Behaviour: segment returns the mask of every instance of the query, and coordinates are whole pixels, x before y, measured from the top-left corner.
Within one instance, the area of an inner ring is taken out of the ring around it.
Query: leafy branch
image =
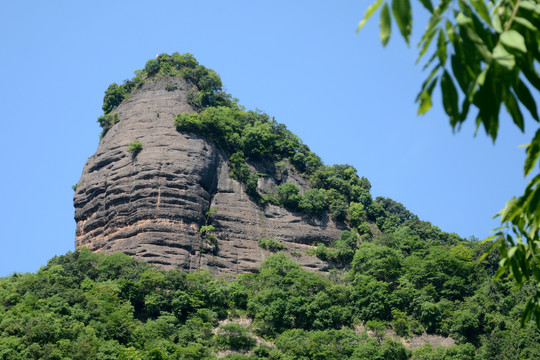
[[[439,0],[436,6],[429,0],[418,0],[430,14],[426,29],[418,44],[419,54],[418,63],[431,48],[432,52],[423,69],[429,69],[429,74],[423,83],[417,97],[419,116],[431,110],[433,90],[439,85],[442,96],[442,104],[453,130],[459,130],[462,123],[468,119],[472,109],[476,109],[475,120],[477,132],[481,124],[494,142],[498,134],[500,109],[503,105],[515,124],[522,132],[525,128],[524,108],[535,121],[540,121],[534,96],[540,89],[540,76],[536,70],[540,59],[540,4],[538,0],[501,0],[495,1],[473,0]],[[523,326],[534,313],[537,325],[540,329],[540,255],[538,251],[540,244],[540,175],[536,175],[528,184],[523,195],[510,200],[499,214],[503,226],[495,231],[495,235],[485,240],[492,241],[490,251],[498,247],[502,257],[497,278],[508,272],[514,279],[516,291],[527,281],[534,281],[537,286],[526,307],[522,317]],[[396,23],[405,42],[409,44],[413,21],[410,0],[376,0],[367,10],[357,29],[358,32],[380,7],[379,34],[382,43],[385,47],[390,39],[392,19]],[[529,175],[537,163],[540,153],[540,130],[538,130],[530,143],[526,145],[525,176]]]

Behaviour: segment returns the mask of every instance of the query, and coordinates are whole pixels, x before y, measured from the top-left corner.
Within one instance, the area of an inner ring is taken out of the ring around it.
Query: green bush
[[[409,337],[410,335],[410,327],[409,322],[407,318],[406,313],[397,309],[393,309],[392,312],[392,326],[396,334],[401,337]]]
[[[348,208],[347,204],[343,199],[339,198],[330,202],[330,204],[329,208],[331,217],[336,221],[345,221],[347,218],[348,212]]]
[[[307,250],[308,254],[313,255],[314,255],[320,259],[325,261],[329,259],[329,251],[327,246],[321,243],[319,243],[316,248],[315,250],[309,249]]]
[[[245,183],[250,175],[250,171],[243,154],[243,152],[236,152],[231,155],[229,159],[231,167],[230,174],[232,178]]]
[[[213,225],[206,225],[201,227],[199,232],[208,243],[213,246],[214,250],[217,250],[218,245],[218,241],[217,238],[212,234],[215,229]]]
[[[253,348],[256,344],[256,340],[252,337],[248,335],[245,328],[239,324],[235,323],[232,323],[220,326],[216,335],[216,342],[219,347],[224,349],[239,350],[249,350]]]
[[[380,349],[381,359],[396,360],[405,360],[409,359],[410,351],[401,343],[393,340],[387,337],[382,344]],[[464,359],[463,357],[459,359]]]
[[[351,225],[355,227],[359,227],[362,223],[366,221],[366,217],[365,208],[363,204],[361,203],[351,202],[349,206],[349,212],[351,220]]]
[[[287,248],[287,247],[281,243],[272,238],[269,238],[265,239],[259,239],[258,241],[258,245],[262,248],[270,251],[275,252],[288,249]]]
[[[155,75],[160,69],[160,65],[157,59],[151,59],[147,61],[147,62],[144,69],[148,75]]]
[[[128,145],[128,151],[131,153],[135,156],[143,149],[143,144],[138,140],[132,140]]]
[[[165,90],[169,92],[177,90],[178,87],[177,86],[175,83],[168,81],[165,85]]]
[[[294,184],[290,183],[286,183],[276,187],[276,194],[279,204],[282,205],[291,210],[298,210],[300,202],[302,198],[299,188]]]
[[[389,283],[396,282],[403,272],[403,255],[398,251],[385,246],[381,246],[368,242],[363,242],[358,246],[351,264],[353,273],[368,275],[373,276],[375,279]]]
[[[373,236],[371,229],[368,223],[366,222],[362,222],[357,228],[358,233],[361,237],[370,238]]]
[[[259,175],[253,173],[248,176],[246,183],[246,190],[247,194],[252,196],[256,196],[258,195],[258,191],[257,191]]]
[[[323,189],[311,189],[306,191],[299,204],[300,208],[307,213],[311,215],[321,215],[327,210],[328,206],[328,199],[326,191]]]
[[[378,320],[370,320],[365,323],[365,325],[366,329],[373,332],[373,335],[381,344],[385,336],[386,326],[387,325],[383,322]]]
[[[105,92],[105,95],[102,108],[105,114],[109,113],[114,109],[123,101],[127,94],[127,90],[124,86],[116,84],[117,83],[112,83]]]
[[[315,250],[309,250],[309,254],[317,256],[319,259],[332,262],[336,265],[342,267],[350,264],[354,256],[357,245],[358,237],[354,232],[345,230],[342,231],[338,240],[332,242],[328,248],[325,244],[319,243]]]
[[[114,126],[115,124],[119,122],[118,115],[117,113],[113,114],[106,114],[98,118],[97,122],[99,123],[102,128],[102,132],[100,135],[100,139],[103,138],[110,128]]]
[[[188,103],[196,108],[200,108],[204,106],[202,105],[203,101],[203,93],[194,89],[191,89],[187,91],[186,96],[186,100]]]

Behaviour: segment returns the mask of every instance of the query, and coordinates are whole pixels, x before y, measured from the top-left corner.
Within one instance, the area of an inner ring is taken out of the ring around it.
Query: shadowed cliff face
[[[338,238],[340,231],[328,216],[315,219],[272,205],[261,208],[245,193],[244,185],[230,177],[226,155],[209,141],[195,134],[178,132],[174,126],[174,116],[182,112],[194,112],[186,100],[186,92],[193,86],[181,78],[166,78],[158,80],[149,80],[136,92],[112,112],[118,114],[119,123],[112,127],[102,140],[96,152],[86,163],[74,197],[76,228],[76,247],[85,246],[95,251],[122,252],[168,268],[177,267],[187,270],[207,268],[214,273],[237,273],[254,271],[269,253],[258,246],[257,239],[272,237],[286,245],[289,253],[295,251],[302,254],[297,260],[306,268],[325,270],[326,264],[315,257],[306,255],[304,251],[316,242],[329,242]],[[264,190],[287,181],[295,183],[304,191],[306,187],[306,181],[291,168],[273,177],[260,178],[259,189]],[[208,224],[213,226],[217,244],[212,244],[199,233],[200,227]],[[134,157],[128,150],[128,143],[138,139],[144,148]],[[253,163],[255,169],[271,168],[273,164]],[[165,84],[175,82],[177,90],[165,91]],[[211,207],[218,210],[209,220],[206,214]]]

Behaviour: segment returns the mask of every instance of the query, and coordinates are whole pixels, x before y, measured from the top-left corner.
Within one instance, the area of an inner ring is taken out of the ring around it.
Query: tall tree
[[[468,119],[472,109],[477,109],[475,117],[477,129],[482,126],[494,142],[498,134],[500,109],[503,105],[517,127],[524,132],[524,109],[535,121],[540,122],[535,99],[540,89],[540,76],[536,69],[540,60],[540,0],[439,0],[435,7],[432,0],[418,0],[430,14],[426,29],[418,44],[419,53],[417,62],[421,61],[428,51],[433,51],[423,67],[430,71],[417,96],[418,114],[425,114],[432,106],[432,94],[437,84],[441,90],[443,108],[448,116],[452,129],[459,129],[460,125]],[[495,276],[500,277],[507,269],[515,281],[515,290],[521,288],[526,281],[537,283],[522,316],[522,326],[534,315],[536,323],[540,329],[540,207],[540,173],[528,183],[522,196],[511,198],[499,214],[502,225],[488,241],[493,241],[489,251],[498,247],[502,257],[500,267]],[[376,0],[367,10],[356,31],[359,31],[376,11],[380,8],[380,40],[385,47],[391,36],[392,22],[396,24],[403,39],[409,45],[413,21],[410,0]],[[540,128],[526,147],[526,158],[524,166],[524,176],[529,175],[537,163],[540,153]]]

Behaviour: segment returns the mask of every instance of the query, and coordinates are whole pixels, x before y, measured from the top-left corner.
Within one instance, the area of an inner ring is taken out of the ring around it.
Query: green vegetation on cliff
[[[313,216],[319,216],[329,211],[332,218],[337,221],[346,221],[350,220],[349,207],[357,203],[367,207],[371,203],[370,184],[367,179],[359,177],[353,167],[348,165],[325,166],[320,158],[305,145],[299,137],[287,129],[285,125],[277,122],[266,114],[253,111],[247,111],[235,102],[222,105],[208,102],[199,107],[199,113],[184,113],[176,115],[175,124],[179,131],[192,132],[202,135],[215,143],[226,152],[229,157],[232,177],[246,184],[246,192],[262,205],[269,203],[283,206],[294,211],[301,211]],[[297,186],[291,183],[285,183],[277,186],[274,192],[262,194],[257,191],[258,177],[275,174],[263,174],[252,171],[248,165],[251,161],[265,161],[274,162],[275,172],[291,166],[308,180],[313,188],[302,195]],[[363,222],[351,220],[355,227]]]
[[[349,165],[326,166],[318,156],[296,135],[266,114],[253,111],[247,111],[222,90],[222,83],[218,73],[199,64],[191,54],[181,54],[175,53],[171,55],[162,54],[146,63],[144,69],[136,71],[136,76],[120,85],[113,82],[105,92],[103,107],[104,115],[97,120],[103,129],[102,136],[119,121],[117,113],[110,113],[122,102],[151,78],[171,77],[178,76],[184,78],[194,86],[186,94],[187,100],[199,112],[178,114],[175,119],[175,125],[179,131],[192,132],[204,136],[224,150],[229,159],[232,177],[245,184],[247,193],[262,206],[269,203],[282,206],[294,211],[301,211],[312,216],[320,216],[328,212],[333,219],[339,222],[348,221],[352,227],[359,228],[367,218],[357,214],[367,211],[372,201],[370,193],[371,185],[367,179],[358,176],[355,168]],[[281,184],[272,192],[262,194],[257,190],[258,178],[293,169],[306,178],[312,188],[302,195],[296,185],[291,183]],[[274,172],[269,174],[256,172],[248,165],[255,161],[269,161],[274,163]],[[175,91],[175,85],[168,82],[165,86],[167,91]],[[365,228],[361,234],[370,232]]]
[[[209,106],[232,106],[234,103],[230,96],[221,90],[222,86],[221,80],[218,74],[214,71],[199,64],[191,54],[183,54],[175,53],[171,55],[165,54],[160,54],[156,59],[152,59],[146,62],[144,69],[135,71],[136,76],[131,79],[125,81],[120,86],[116,83],[112,83],[105,92],[102,109],[105,114],[97,120],[103,130],[100,137],[103,137],[112,126],[118,121],[117,114],[109,114],[134,92],[142,87],[142,86],[147,79],[155,77],[179,76],[191,82],[195,87],[188,91],[188,102],[197,108],[201,108]],[[174,85],[166,84],[166,91],[174,91]]]

